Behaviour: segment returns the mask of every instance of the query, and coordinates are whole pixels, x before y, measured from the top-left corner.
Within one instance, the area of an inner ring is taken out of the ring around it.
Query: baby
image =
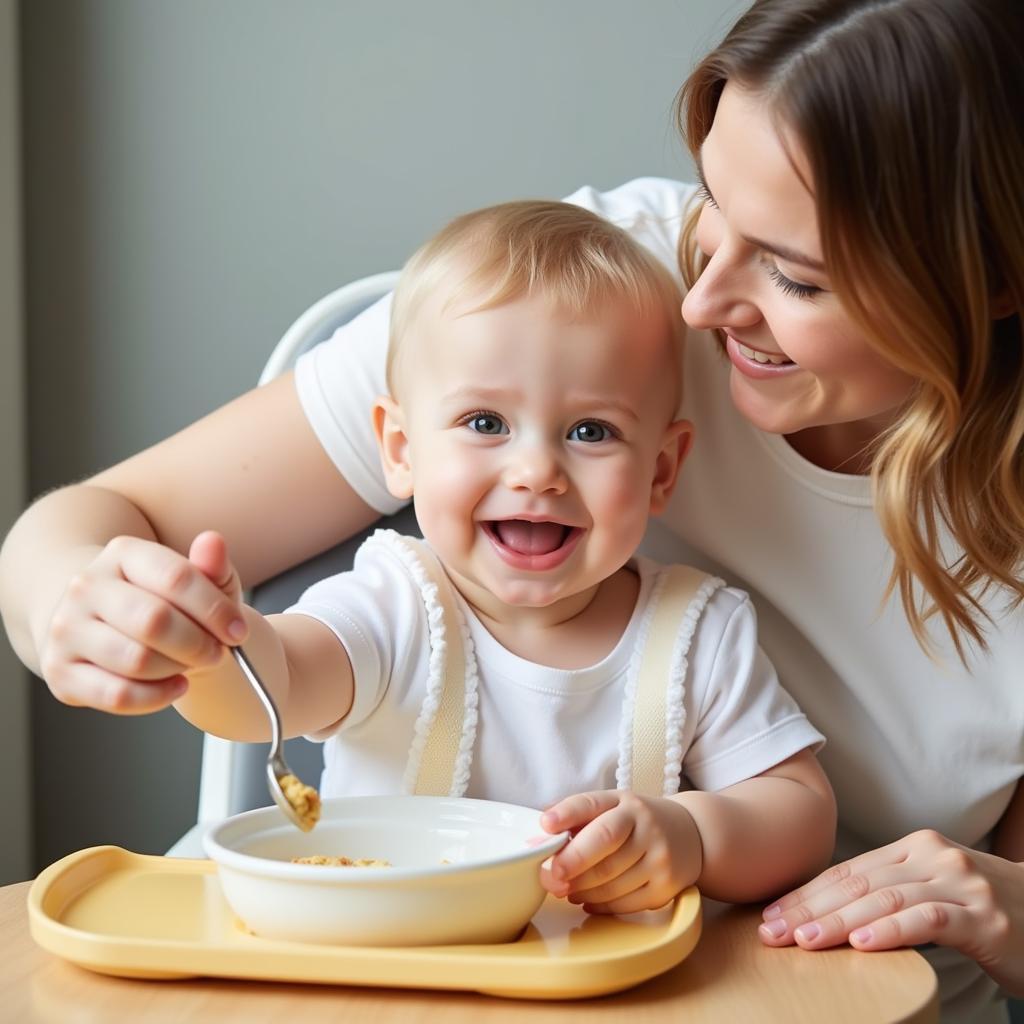
[[[692,883],[717,900],[751,901],[788,889],[827,864],[832,851],[835,811],[832,793],[813,752],[823,740],[780,686],[757,642],[755,613],[746,595],[689,567],[662,567],[635,555],[650,517],[666,507],[691,441],[692,426],[678,415],[682,375],[682,328],[675,280],[653,256],[606,220],[570,204],[535,201],[499,205],[458,218],[412,256],[394,293],[387,394],[372,412],[386,483],[393,496],[413,500],[424,541],[380,530],[360,548],[352,571],[320,581],[284,614],[264,617],[249,608],[247,650],[276,696],[286,734],[325,740],[322,796],[407,792],[463,795],[544,807],[540,828],[573,835],[542,875],[546,888],[595,912],[628,912],[659,907]],[[191,673],[189,690],[174,706],[199,728],[239,740],[265,739],[264,712],[228,657],[211,669]],[[200,566],[226,563],[218,534],[198,536],[189,555]],[[236,597],[236,576],[217,582]]]

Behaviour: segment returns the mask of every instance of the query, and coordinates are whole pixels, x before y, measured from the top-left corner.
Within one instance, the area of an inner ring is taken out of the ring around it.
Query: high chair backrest
[[[207,735],[204,739],[198,813],[199,824],[270,803],[266,785],[265,766],[268,745],[236,743]],[[332,335],[339,328],[391,291],[399,273],[387,272],[354,281],[326,295],[302,314],[283,335],[267,362],[258,382],[263,385],[290,369],[301,354]],[[293,603],[305,588],[317,580],[350,567],[357,547],[380,524],[254,588],[249,603],[264,613],[278,612]],[[319,786],[322,761],[321,746],[299,738],[286,742],[286,760],[305,782]],[[420,534],[411,507],[388,519],[386,524],[406,534]]]

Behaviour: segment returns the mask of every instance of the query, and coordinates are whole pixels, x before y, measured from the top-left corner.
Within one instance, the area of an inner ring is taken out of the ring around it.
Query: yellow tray
[[[669,909],[625,917],[589,916],[563,900],[547,899],[518,940],[505,944],[390,948],[313,945],[264,939],[245,931],[224,900],[213,862],[140,855],[110,845],[78,851],[47,867],[32,884],[28,899],[31,934],[37,943],[52,953],[96,972],[133,978],[166,979],[211,976],[260,980],[414,988],[464,989],[517,998],[570,999],[606,994],[634,986],[678,964],[694,949],[701,930],[700,898],[695,888],[682,893]]]

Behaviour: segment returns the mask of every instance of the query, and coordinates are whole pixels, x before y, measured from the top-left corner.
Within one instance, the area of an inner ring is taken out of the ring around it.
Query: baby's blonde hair
[[[677,363],[677,379],[681,379],[680,349],[683,331],[680,309],[681,293],[675,278],[657,258],[624,231],[589,210],[568,203],[543,200],[526,200],[499,204],[459,216],[428,241],[406,263],[393,296],[387,369],[388,387],[394,395],[393,367],[405,338],[428,298],[443,297],[443,310],[464,296],[477,299],[470,312],[493,308],[521,297],[542,295],[558,310],[575,318],[591,315],[606,301],[626,301],[642,316],[662,316]]]

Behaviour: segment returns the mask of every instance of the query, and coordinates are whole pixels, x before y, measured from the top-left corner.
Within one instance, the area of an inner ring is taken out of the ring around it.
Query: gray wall
[[[352,278],[399,266],[410,250],[456,211],[507,198],[562,195],[585,183],[606,188],[638,175],[688,176],[691,170],[671,126],[671,100],[696,55],[717,38],[745,4],[744,0],[428,0],[302,0],[33,0],[22,5],[26,253],[31,493],[83,476],[163,437],[253,384],[275,340],[298,313],[325,292]],[[171,712],[144,719],[117,719],[60,706],[37,684],[33,704],[37,865],[85,845],[112,842],[140,851],[161,852],[195,820],[200,736]]]
[[[13,521],[25,501],[27,476],[22,299],[21,247],[20,114],[18,79],[19,58],[17,9],[13,0],[0,0],[0,525]],[[4,842],[0,844],[0,884],[30,876],[29,699],[31,680],[10,649],[0,641],[0,794],[6,825]]]

